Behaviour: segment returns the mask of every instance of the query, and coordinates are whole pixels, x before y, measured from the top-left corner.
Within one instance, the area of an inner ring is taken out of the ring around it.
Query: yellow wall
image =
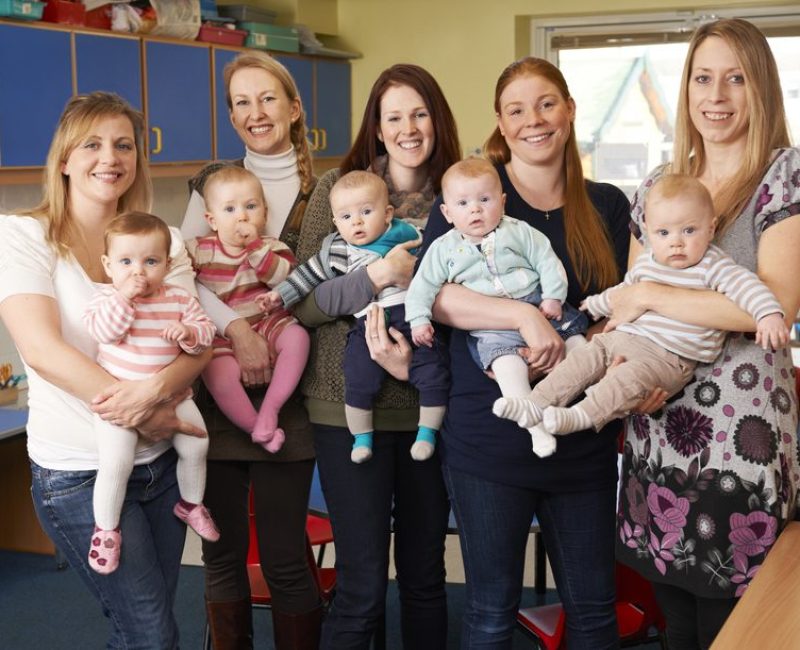
[[[501,70],[514,59],[528,53],[529,17],[537,17],[598,14],[598,3],[594,0],[564,0],[560,2],[543,2],[539,0],[338,0],[338,25],[340,38],[351,49],[362,53],[364,57],[353,61],[353,131],[358,127],[371,84],[381,71],[394,63],[407,62],[422,65],[434,75],[442,87],[456,117],[462,146],[466,152],[481,145],[493,127],[494,116],[492,106],[494,85]],[[699,8],[696,3],[675,1],[668,5],[654,0],[605,0],[602,13],[618,12],[627,13]],[[789,4],[781,1],[734,0],[717,1],[703,2],[703,8]],[[573,85],[581,80],[567,79]]]

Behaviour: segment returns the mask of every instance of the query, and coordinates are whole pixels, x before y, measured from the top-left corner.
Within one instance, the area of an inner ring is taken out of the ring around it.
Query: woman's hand
[[[650,393],[631,411],[631,413],[641,415],[650,415],[663,408],[669,395],[662,387],[657,387],[652,389]],[[607,372],[611,372],[616,368],[626,362],[625,356],[618,356],[613,358]]]
[[[551,370],[563,358],[564,350],[564,342],[537,308],[520,302],[520,307],[531,307],[525,310],[525,315],[518,324],[517,329],[527,345],[527,348],[522,348],[518,351],[525,359],[529,366],[529,376],[533,379]]]
[[[366,314],[366,343],[370,353],[370,358],[377,363],[395,378],[401,381],[407,381],[409,377],[409,368],[411,360],[411,346],[401,332],[392,327],[387,330],[383,310],[378,304],[372,304]]]
[[[412,278],[417,258],[408,251],[421,245],[422,240],[418,239],[414,241],[401,243],[392,248],[383,258],[372,263],[367,266],[367,271],[376,293],[389,286],[397,286],[401,288],[407,288]]]
[[[191,424],[177,418],[175,409],[178,404],[191,396],[191,388],[185,391],[166,402],[157,406],[149,417],[142,422],[137,428],[140,437],[152,443],[158,442],[165,439],[171,439],[174,434],[181,433],[197,437],[206,437],[206,432]]]
[[[648,310],[645,300],[646,292],[650,290],[652,283],[648,282],[639,282],[634,284],[617,288],[609,294],[609,302],[612,313],[602,331],[607,332],[616,328],[619,324],[633,322]]]
[[[242,382],[246,387],[268,384],[271,379],[271,370],[268,345],[264,338],[252,331],[249,324],[243,317],[231,322],[225,330],[225,336],[231,341],[233,353],[240,367]]]
[[[115,382],[104,389],[93,398],[90,405],[91,409],[103,419],[115,425],[130,428],[136,428],[143,422],[150,418],[158,405],[164,401],[158,376],[154,376],[147,379],[134,381],[130,380],[123,380]]]

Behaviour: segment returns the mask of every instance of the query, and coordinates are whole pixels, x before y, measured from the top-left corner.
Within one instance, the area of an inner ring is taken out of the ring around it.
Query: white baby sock
[[[496,400],[493,405],[492,411],[496,416],[515,421],[520,427],[528,429],[538,424],[542,421],[542,412],[529,398],[509,397],[504,397]]]
[[[591,427],[592,423],[589,417],[583,409],[577,406],[568,408],[556,407],[549,407],[543,411],[542,424],[545,430],[553,434],[565,434],[586,429]]]

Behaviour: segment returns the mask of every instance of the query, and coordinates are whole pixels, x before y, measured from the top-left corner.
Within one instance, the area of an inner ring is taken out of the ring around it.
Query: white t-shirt
[[[45,222],[34,218],[0,215],[0,304],[11,295],[36,294],[51,297],[57,301],[63,339],[91,359],[97,359],[98,344],[88,333],[81,318],[89,302],[101,284],[92,281],[73,257],[59,257],[45,239]],[[23,359],[29,387],[28,396],[29,418],[27,428],[29,457],[39,465],[50,469],[76,471],[98,468],[98,457],[91,411],[86,403],[42,378]],[[171,269],[165,281],[182,287],[196,295],[191,267],[179,230],[171,228],[172,240],[170,249]],[[163,441],[151,445],[140,440],[136,451],[135,464],[150,463],[170,447],[170,441]]]

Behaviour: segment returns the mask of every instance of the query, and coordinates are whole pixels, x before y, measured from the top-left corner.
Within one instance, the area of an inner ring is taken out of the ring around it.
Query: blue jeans
[[[337,586],[334,599],[323,626],[322,650],[368,649],[376,627],[385,611],[392,519],[394,523],[394,558],[400,597],[402,646],[410,650],[441,650],[446,647],[447,625],[444,554],[449,509],[438,454],[426,461],[414,461],[409,454],[417,432],[375,432],[372,460],[357,465],[350,460],[352,437],[346,428],[314,424],[315,444],[321,484],[331,517],[336,555]]]
[[[473,330],[467,340],[468,348],[473,359],[484,370],[488,370],[496,359],[502,356],[515,355],[518,349],[528,345],[517,330]],[[560,337],[565,341],[573,336],[586,334],[589,324],[586,314],[578,310],[564,301],[562,305],[562,317],[560,321],[554,320],[548,321]],[[537,289],[530,294],[517,299],[537,306],[541,305],[542,298],[541,289]]]
[[[599,650],[619,647],[615,608],[615,489],[566,493],[550,493],[494,483],[456,470],[445,465],[443,471],[458,527],[466,578],[466,600],[462,631],[462,649],[510,650],[522,590],[525,550],[534,513],[539,521],[558,590],[566,615],[568,649]]]
[[[43,468],[31,461],[33,502],[42,527],[100,603],[113,628],[107,648],[131,650],[170,650],[178,647],[178,627],[172,613],[185,537],[185,525],[173,515],[172,510],[179,497],[176,476],[176,454],[171,448],[150,464],[136,466],[130,476],[120,521],[122,541],[120,566],[113,574],[102,576],[88,567],[87,556],[94,525],[92,501],[96,470],[64,471]]]

